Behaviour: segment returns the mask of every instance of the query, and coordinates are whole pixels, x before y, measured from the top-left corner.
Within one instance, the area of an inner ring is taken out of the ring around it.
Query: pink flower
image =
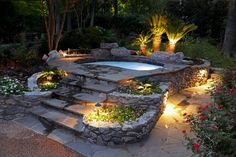
[[[225,107],[223,105],[219,105],[218,108],[219,109],[223,109]]]
[[[233,95],[236,91],[235,87],[231,87],[233,88],[230,88],[228,92],[229,92],[230,95]]]
[[[194,150],[198,150],[200,146],[198,143],[194,143],[193,148],[194,146]]]
[[[202,121],[206,120],[206,117],[205,116],[201,116],[200,119]]]
[[[213,131],[217,131],[218,129],[217,125],[215,124],[211,124],[211,128]]]

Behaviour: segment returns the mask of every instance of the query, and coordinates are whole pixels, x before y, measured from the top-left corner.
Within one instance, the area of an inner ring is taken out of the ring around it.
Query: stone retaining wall
[[[163,81],[170,81],[171,83],[169,90],[169,94],[171,95],[178,92],[179,91],[186,88],[194,87],[202,85],[206,83],[209,76],[209,72],[210,64],[208,61],[203,61],[205,62],[201,65],[197,65],[189,67],[186,68],[179,71],[161,74],[156,75],[154,76],[148,77],[150,81],[158,82]]]
[[[162,94],[141,95],[136,95],[132,94],[122,93],[118,91],[113,92],[108,94],[107,97],[107,102],[110,103],[120,105],[130,106],[136,109],[141,109],[145,110],[150,109],[158,109],[159,107],[160,102],[162,98],[163,93],[165,93],[168,89],[170,85],[170,83],[162,82],[160,84],[161,91],[162,89]]]
[[[83,123],[85,127],[83,134],[83,136],[89,140],[90,142],[105,145],[110,145],[121,144],[132,143],[137,142],[148,136],[151,131],[155,125],[162,113],[163,113],[168,95],[168,92],[164,93],[163,93],[157,105],[155,106],[159,106],[154,109],[150,109],[146,111],[143,115],[136,119],[136,121],[130,122],[125,122],[121,127],[120,125],[116,123],[94,122],[88,122],[84,119],[83,118]]]

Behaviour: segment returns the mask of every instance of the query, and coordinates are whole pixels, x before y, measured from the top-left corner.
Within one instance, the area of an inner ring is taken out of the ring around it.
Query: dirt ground
[[[83,157],[67,149],[62,145],[43,136],[35,133],[22,127],[22,126],[12,121],[8,121],[0,120],[0,157]]]

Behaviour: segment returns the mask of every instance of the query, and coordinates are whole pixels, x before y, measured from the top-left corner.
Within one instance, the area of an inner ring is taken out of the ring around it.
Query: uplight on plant
[[[139,34],[137,38],[136,37],[133,44],[138,45],[140,45],[140,51],[142,55],[146,56],[147,54],[147,42],[148,44],[151,40],[151,35],[149,34],[144,35],[146,34]]]
[[[165,33],[166,29],[165,28],[167,24],[167,18],[164,16],[157,14],[154,15],[149,18],[149,21],[150,29],[153,35],[153,49],[154,53],[156,51],[160,51],[161,42],[162,40],[161,36]]]
[[[193,24],[187,24],[183,22],[179,22],[180,21],[176,22],[169,22],[166,27],[166,31],[167,37],[169,41],[167,45],[166,46],[166,52],[174,52],[175,50],[176,43],[181,39],[188,33],[191,31],[196,30],[197,28],[197,26]]]

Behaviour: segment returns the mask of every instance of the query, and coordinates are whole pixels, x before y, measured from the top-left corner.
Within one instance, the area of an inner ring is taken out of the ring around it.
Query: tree
[[[44,18],[44,21],[47,35],[48,43],[48,47],[49,51],[53,50],[57,50],[59,42],[61,38],[63,29],[64,28],[65,20],[67,14],[70,9],[71,8],[76,4],[77,0],[40,0],[41,7],[41,11]],[[57,33],[56,32],[56,27],[58,28]],[[60,19],[59,22],[58,24],[58,19]],[[57,17],[60,16],[60,18]]]
[[[235,21],[236,13],[236,0],[231,0],[229,1],[229,5],[228,16],[227,23],[225,31],[224,41],[223,43],[222,52],[225,56],[232,57],[236,57],[236,19]]]

